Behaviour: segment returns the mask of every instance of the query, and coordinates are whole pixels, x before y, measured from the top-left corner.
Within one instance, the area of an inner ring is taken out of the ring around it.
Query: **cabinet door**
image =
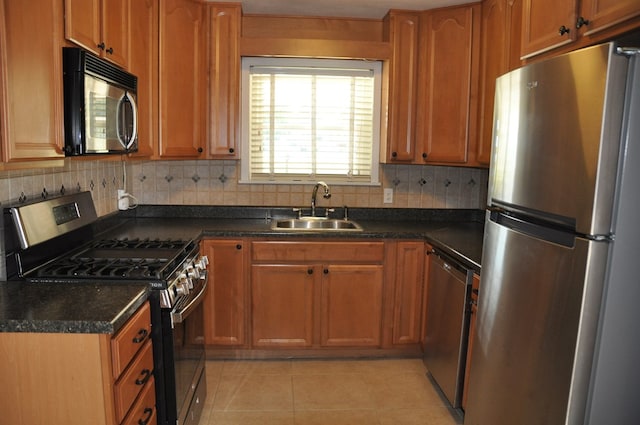
[[[71,41],[98,55],[102,54],[104,47],[102,44],[101,25],[101,0],[65,0],[65,14],[64,18],[65,28],[65,37]]]
[[[381,335],[383,269],[382,265],[331,265],[322,267],[321,300],[320,304],[321,314],[321,346],[368,346],[375,347],[380,345]]]
[[[62,60],[61,47],[63,43],[63,12],[61,3],[42,0],[28,2],[8,0],[1,0],[0,5],[0,136],[2,140],[3,160],[7,162],[33,159],[64,158],[63,149]]]
[[[576,21],[576,24],[585,27],[583,35],[590,35],[604,29],[628,19],[640,15],[640,0],[582,0],[581,5],[581,12],[580,16],[582,20]]]
[[[213,158],[229,159],[238,158],[238,134],[240,100],[239,96],[240,88],[240,56],[239,51],[241,12],[240,6],[213,6],[209,7],[210,21],[210,76],[209,99],[210,103],[209,114],[209,156]]]
[[[496,78],[519,65],[520,59],[520,34],[521,8],[522,0],[485,0],[482,5],[481,44],[480,89],[479,115],[477,157],[479,163],[488,165],[490,161],[492,140],[495,88]]]
[[[410,162],[414,159],[416,106],[418,89],[417,75],[418,49],[419,15],[412,13],[402,13],[393,11],[387,16],[388,36],[393,51],[389,73],[388,128],[386,152],[383,153],[389,162]]]
[[[422,145],[416,149],[419,163],[466,163],[470,140],[474,140],[477,93],[477,69],[479,62],[476,58],[479,47],[479,30],[480,10],[478,5],[443,9],[427,12],[423,16],[421,22],[420,51],[423,56],[420,67],[421,88],[422,92],[419,99],[417,126],[417,138],[422,141]]]
[[[251,269],[252,315],[252,341],[254,347],[310,347],[313,343],[313,312],[315,279],[319,271],[308,265],[288,265],[254,264]]]
[[[190,0],[165,0],[161,2],[160,19],[159,69],[160,87],[159,99],[160,105],[160,156],[178,158],[198,158],[204,150],[205,92],[206,87],[204,37],[203,5],[199,2]]]
[[[123,67],[127,68],[128,48],[129,11],[129,2],[138,2],[141,0],[102,0],[102,41],[104,44],[104,52],[103,56],[107,59]]]
[[[246,341],[246,303],[245,244],[243,240],[205,240],[203,244],[204,251],[209,258],[210,264],[209,286],[204,301],[204,326],[205,344],[210,345],[235,346],[244,345]]]
[[[420,342],[423,289],[423,266],[425,246],[423,242],[401,242],[397,243],[395,265],[396,275],[393,308],[393,329],[392,334],[393,344],[416,344]]]
[[[157,77],[158,45],[157,41],[158,33],[158,0],[129,0],[129,14],[130,22],[128,36],[129,45],[128,50],[129,55],[127,61],[130,72],[138,77],[137,99],[138,109],[138,152],[130,155],[138,157],[149,157],[153,155],[158,132],[158,124]]]
[[[576,40],[577,32],[575,28],[577,4],[577,0],[524,0],[523,6],[522,37],[522,45],[521,52],[523,59],[539,53],[571,43]]]

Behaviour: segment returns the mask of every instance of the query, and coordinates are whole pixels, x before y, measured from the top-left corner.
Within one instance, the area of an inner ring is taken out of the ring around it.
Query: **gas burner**
[[[151,279],[160,278],[167,264],[167,260],[163,259],[156,259],[134,258],[129,259],[115,258],[75,258],[62,259],[52,264],[40,268],[37,272],[38,276],[55,277],[87,278],[92,277],[126,279]]]
[[[185,246],[188,242],[181,240],[175,240],[167,239],[169,240],[151,239],[148,238],[144,239],[135,238],[133,239],[124,238],[122,239],[107,239],[95,241],[92,245],[92,248],[99,249],[128,248],[126,249],[179,249]]]

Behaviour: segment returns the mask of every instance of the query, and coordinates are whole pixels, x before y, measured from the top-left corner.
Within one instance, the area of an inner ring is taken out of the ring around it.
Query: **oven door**
[[[173,328],[173,344],[175,375],[176,403],[178,424],[197,424],[199,420],[206,396],[205,359],[204,341],[200,338],[195,337],[193,330],[203,330],[202,301],[206,292],[208,280],[208,275],[206,271],[201,274],[200,278],[194,281],[194,286],[190,293],[187,301],[183,303],[178,303],[171,313]]]

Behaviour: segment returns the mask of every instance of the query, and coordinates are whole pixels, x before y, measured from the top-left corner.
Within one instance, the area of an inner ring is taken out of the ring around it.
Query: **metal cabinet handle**
[[[150,379],[152,372],[148,369],[143,369],[140,374],[141,378],[136,379],[135,382],[136,385],[144,385]]]
[[[113,54],[113,49],[114,48],[110,47],[105,51],[109,54]]]
[[[150,422],[149,421],[151,418],[153,414],[153,409],[148,407],[144,409],[143,413],[147,415],[148,416],[144,419],[139,419],[138,421],[138,425],[145,425]]]
[[[577,30],[583,26],[588,26],[590,23],[590,21],[581,16],[577,19],[576,26]]]
[[[570,33],[570,29],[563,25],[559,28],[559,34],[562,36],[566,34]]]
[[[104,42],[102,42],[97,45],[98,49],[103,50],[104,50],[106,46]]]
[[[147,329],[140,329],[138,333],[136,335],[132,340],[133,343],[139,343],[143,342],[148,334],[148,333]]]

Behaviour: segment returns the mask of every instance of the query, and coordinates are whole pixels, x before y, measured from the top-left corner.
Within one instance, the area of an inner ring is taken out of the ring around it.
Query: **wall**
[[[127,164],[127,189],[143,204],[162,204],[268,206],[307,206],[310,202],[312,185],[261,185],[239,184],[239,163],[235,161],[216,161],[194,160],[190,161],[138,161]],[[332,196],[329,200],[319,199],[318,206],[336,206],[391,208],[463,208],[483,209],[486,204],[488,170],[471,168],[409,165],[381,165],[380,172],[382,186],[375,187],[363,186],[331,186]],[[383,188],[394,188],[393,204],[383,204]]]

